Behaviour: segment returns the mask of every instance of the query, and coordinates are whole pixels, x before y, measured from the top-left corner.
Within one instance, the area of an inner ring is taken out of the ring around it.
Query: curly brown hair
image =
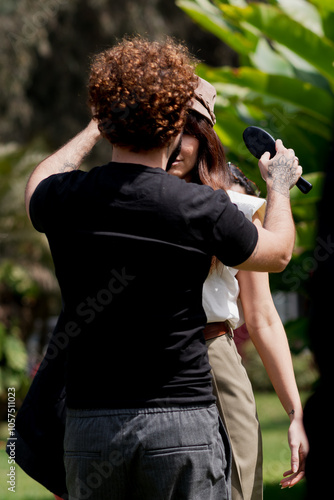
[[[194,72],[196,61],[183,44],[175,42],[169,38],[162,42],[154,42],[137,36],[130,39],[126,38],[111,48],[95,56],[92,62],[89,83],[89,104],[99,124],[99,128],[103,136],[116,146],[130,147],[134,150],[146,150],[167,145],[183,128],[189,103],[198,84],[198,78]]]

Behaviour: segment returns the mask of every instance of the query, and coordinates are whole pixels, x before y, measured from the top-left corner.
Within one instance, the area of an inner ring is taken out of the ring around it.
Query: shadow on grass
[[[291,489],[287,488],[282,490],[278,484],[264,484],[264,500],[305,500],[306,494],[306,484],[304,480],[300,483],[299,483],[292,488]]]

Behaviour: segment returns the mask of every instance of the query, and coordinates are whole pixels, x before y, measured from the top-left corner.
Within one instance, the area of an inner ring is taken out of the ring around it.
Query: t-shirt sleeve
[[[41,181],[36,188],[30,200],[29,211],[31,221],[36,230],[43,233],[47,231],[48,226],[52,225],[58,220],[59,212],[64,206],[76,186],[78,180],[85,172],[77,171],[58,174],[54,174]]]
[[[45,224],[47,219],[48,205],[49,207],[48,199],[52,194],[52,185],[55,181],[55,175],[51,175],[45,179],[40,182],[37,186],[30,200],[29,209],[29,213],[31,221],[35,229],[40,232],[45,232],[46,230]]]
[[[222,202],[222,210],[214,225],[213,231],[214,253],[219,260],[224,264],[231,267],[237,266],[247,260],[253,252],[256,246],[258,239],[258,232],[256,226],[246,218],[244,214],[233,204],[225,193]]]

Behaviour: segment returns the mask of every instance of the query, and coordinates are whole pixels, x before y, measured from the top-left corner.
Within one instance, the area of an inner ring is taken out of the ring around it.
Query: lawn
[[[305,488],[305,481],[302,481],[290,489],[286,489],[282,490],[279,484],[284,472],[290,469],[290,461],[291,457],[287,437],[289,424],[289,420],[278,399],[275,393],[256,393],[255,395],[260,423],[262,431],[264,460],[263,463],[264,485],[264,500],[304,500],[306,491]],[[303,404],[307,401],[308,394],[301,394]]]
[[[279,483],[282,477],[283,472],[290,468],[290,453],[287,441],[287,435],[289,420],[281,406],[275,393],[257,393],[256,397],[259,419],[261,423],[263,437],[264,459],[264,500],[303,500],[305,495],[305,483],[303,482],[290,489],[281,490]],[[6,424],[0,424],[0,500],[54,500],[53,495],[40,485],[29,477],[18,467],[16,467],[16,485],[15,492],[8,491],[7,476],[9,472],[8,457],[4,450],[6,434]],[[302,395],[303,402],[307,399],[307,395]]]
[[[15,492],[8,491],[9,484],[6,483],[8,479],[7,474],[9,473],[8,456],[4,449],[4,443],[2,440],[0,443],[1,448],[0,451],[0,496],[1,500],[54,500],[54,496],[38,483],[25,474],[17,465],[16,467],[16,485]]]

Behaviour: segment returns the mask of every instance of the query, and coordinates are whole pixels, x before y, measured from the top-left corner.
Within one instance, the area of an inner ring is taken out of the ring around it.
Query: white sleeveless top
[[[236,329],[244,323],[244,318],[239,298],[239,286],[236,277],[238,270],[224,265],[218,261],[216,266],[210,272],[203,286],[203,293],[202,300],[208,323],[224,321],[227,320],[232,328]],[[257,211],[262,223],[264,217],[266,200],[261,198],[229,190],[227,192],[232,202],[245,214],[247,219],[251,220]]]

